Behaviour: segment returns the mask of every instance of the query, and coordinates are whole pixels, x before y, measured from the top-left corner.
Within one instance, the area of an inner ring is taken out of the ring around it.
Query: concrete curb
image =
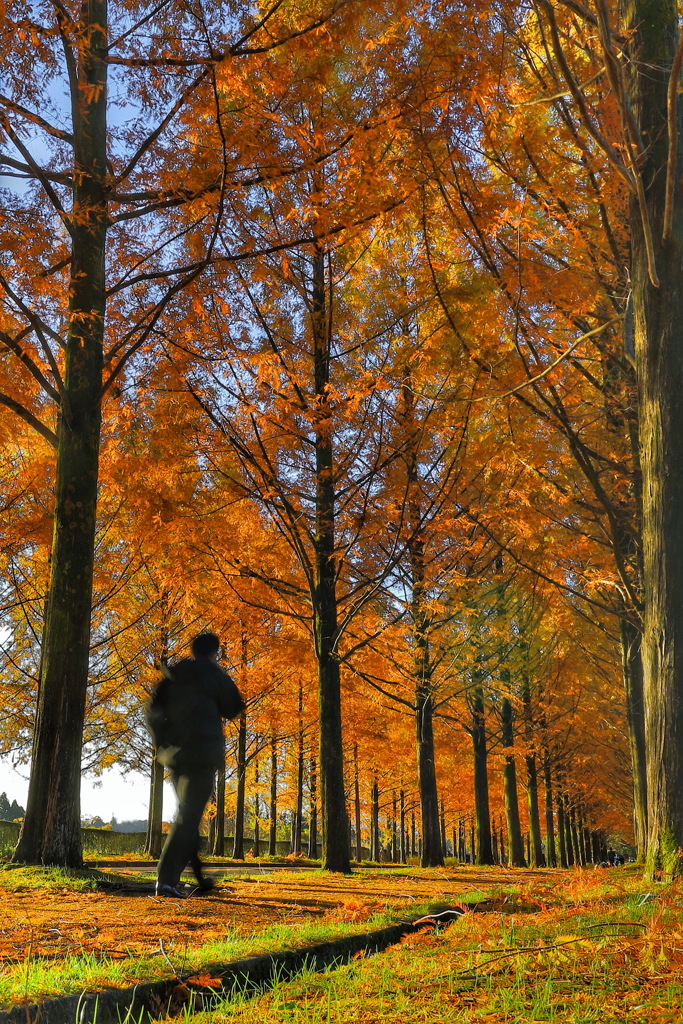
[[[305,970],[320,971],[345,964],[358,954],[372,955],[400,942],[403,937],[429,927],[451,924],[467,910],[476,910],[477,905],[473,903],[359,935],[347,936],[330,942],[242,959],[228,964],[210,964],[202,966],[201,973],[220,980],[220,986],[209,988],[178,978],[140,984],[124,989],[106,989],[98,993],[84,993],[31,1004],[22,1004],[0,1014],[0,1024],[124,1024],[139,1024],[179,1012],[182,1006],[194,999],[199,1010],[217,999],[239,993],[257,995]]]

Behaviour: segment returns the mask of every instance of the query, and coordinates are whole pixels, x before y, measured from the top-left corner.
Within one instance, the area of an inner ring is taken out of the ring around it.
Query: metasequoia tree
[[[147,12],[133,3],[116,3],[109,18],[105,0],[84,3],[43,3],[27,12],[24,4],[8,4],[2,10],[2,31],[12,42],[12,55],[4,67],[0,119],[3,143],[0,159],[5,175],[17,178],[21,187],[6,197],[2,227],[3,257],[0,278],[3,300],[1,343],[6,357],[17,365],[16,381],[0,395],[0,401],[54,447],[56,466],[54,524],[49,587],[41,649],[39,698],[27,812],[16,855],[21,860],[80,865],[79,800],[80,763],[87,675],[102,401],[152,340],[156,323],[182,289],[202,272],[211,254],[228,189],[241,187],[230,171],[240,167],[243,152],[218,131],[214,160],[188,148],[193,121],[187,109],[203,96],[202,124],[214,123],[220,77],[249,94],[249,58],[299,39],[334,14],[333,6],[282,20],[279,2],[252,21],[226,3],[213,8],[210,26],[203,14],[174,3]],[[131,115],[124,127],[107,123],[108,79],[113,96]],[[193,259],[180,258],[180,237],[193,249]]]
[[[446,136],[441,148],[431,139],[429,153],[441,156],[434,210],[425,220],[425,244],[437,294],[453,329],[464,335],[459,289],[449,284],[449,229],[455,232],[457,251],[468,246],[490,277],[491,300],[501,328],[497,345],[469,345],[472,361],[486,370],[490,397],[502,428],[505,414],[511,438],[510,466],[520,468],[507,506],[479,519],[516,562],[549,577],[550,565],[557,567],[552,578],[568,597],[583,595],[588,615],[608,607],[618,617],[622,636],[625,693],[631,733],[637,838],[641,846],[645,831],[644,742],[639,632],[641,591],[637,433],[634,374],[623,352],[621,325],[626,294],[624,220],[619,214],[623,187],[602,154],[584,145],[575,118],[561,91],[542,103],[537,94],[546,83],[542,42],[533,33],[534,20],[513,31],[512,19],[505,24],[515,43],[507,70],[509,85],[504,97],[487,96],[477,128],[485,163],[458,145],[457,135]],[[534,559],[524,539],[532,530],[534,539],[544,534],[545,563]],[[514,512],[523,493],[523,511],[539,518],[522,531]],[[550,131],[555,142],[551,151],[546,144]]]
[[[678,27],[679,8],[675,0],[622,0],[616,12],[603,0],[584,6],[566,0],[537,0],[534,6],[546,56],[550,89],[564,91],[578,111],[577,126],[586,145],[600,149],[629,193],[630,272],[633,332],[638,380],[638,424],[642,481],[643,591],[644,615],[642,644],[648,803],[648,874],[660,868],[670,874],[680,873],[683,842],[683,806],[681,802],[683,709],[680,648],[683,636],[679,611],[683,594],[679,521],[682,484],[680,314],[682,266],[679,239],[681,228],[681,197],[677,178],[681,152],[680,74],[683,46]]]

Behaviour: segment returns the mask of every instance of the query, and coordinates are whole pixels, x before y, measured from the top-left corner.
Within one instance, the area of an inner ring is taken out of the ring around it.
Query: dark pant
[[[215,773],[215,768],[172,769],[172,780],[178,799],[178,810],[157,866],[158,885],[178,886],[182,872],[189,861],[198,881],[201,877],[201,863],[199,859],[199,828],[202,816],[213,789]]]

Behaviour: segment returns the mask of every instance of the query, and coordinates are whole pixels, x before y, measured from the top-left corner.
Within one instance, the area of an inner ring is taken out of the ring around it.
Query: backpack
[[[157,751],[169,744],[169,734],[170,724],[166,708],[166,694],[171,671],[162,663],[162,677],[156,685],[146,709],[146,725]]]

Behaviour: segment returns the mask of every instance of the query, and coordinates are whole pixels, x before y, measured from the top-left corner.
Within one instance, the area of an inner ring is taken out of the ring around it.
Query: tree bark
[[[254,806],[253,843],[253,854],[257,859],[260,854],[260,823],[259,819],[260,815],[259,775],[259,763],[257,758],[255,765],[254,779],[255,783]]]
[[[317,824],[318,820],[317,807],[317,783],[316,760],[314,754],[311,754],[309,762],[309,828],[308,851],[308,857],[312,859],[316,859],[318,855],[318,843],[317,836],[318,828]]]
[[[374,777],[371,793],[371,826],[370,859],[378,863],[380,859],[379,824],[379,789],[377,779]]]
[[[667,127],[667,94],[678,34],[678,5],[676,0],[621,0],[622,28],[628,35],[626,67],[630,78],[630,97],[640,134],[646,142],[640,169],[646,207],[631,199],[631,271],[638,380],[643,508],[644,626],[642,648],[647,766],[648,849],[646,871],[651,878],[658,869],[669,877],[683,872],[683,670],[683,533],[680,520],[683,503],[683,192],[680,178],[682,133],[680,94],[675,101],[677,170],[672,179],[673,209],[669,237],[665,237],[664,221],[669,145]],[[649,262],[643,213],[651,230],[652,244]],[[659,284],[654,284],[647,262],[654,263]]]
[[[244,711],[240,716],[239,722],[237,756],[237,785],[235,819],[232,857],[235,859],[244,860],[244,822],[245,800],[246,766],[246,715]]]
[[[300,680],[299,687],[298,709],[299,711],[297,745],[296,803],[291,848],[292,853],[299,855],[302,851],[303,794],[305,759],[303,713],[303,686]]]
[[[105,308],[105,243],[107,227],[106,168],[107,0],[83,1],[77,46],[78,52],[71,96],[74,140],[69,314],[64,369],[64,390],[57,429],[58,440],[53,534],[46,616],[41,647],[41,671],[26,813],[13,860],[71,867],[82,866],[80,823],[80,770],[88,673],[101,414],[102,361]]]
[[[153,748],[150,772],[150,795],[147,832],[145,846],[145,853],[157,860],[161,853],[162,844],[163,798],[164,767],[156,760],[156,749]]]
[[[473,688],[471,701],[472,723],[471,733],[473,746],[475,815],[476,829],[476,847],[475,864],[494,864],[491,840],[491,828],[488,785],[487,746],[483,689],[478,681]]]
[[[430,650],[430,624],[426,596],[425,541],[419,492],[418,444],[419,432],[416,425],[414,412],[415,400],[411,367],[407,365],[404,370],[401,419],[405,437],[406,486],[408,498],[408,522],[410,533],[407,544],[410,570],[414,679],[415,683],[415,720],[422,845],[421,850],[421,866],[426,867],[442,866],[444,862],[439,817],[439,806],[435,764],[433,721],[434,707],[432,673]]]
[[[339,660],[336,649],[338,635],[335,548],[335,511],[336,501],[333,456],[332,421],[329,399],[331,340],[328,322],[325,283],[325,253],[318,245],[313,260],[312,323],[314,375],[316,406],[314,423],[315,435],[316,484],[315,572],[313,602],[313,623],[318,676],[319,720],[319,760],[322,826],[322,869],[350,873],[349,826],[345,795]]]
[[[564,800],[561,792],[558,790],[556,799],[557,801],[557,828],[559,847],[559,857],[560,867],[566,868],[570,865],[566,841],[565,817],[564,808]]]
[[[225,852],[225,792],[226,788],[225,765],[223,764],[217,769],[216,784],[216,804],[215,833],[213,847],[213,853],[217,856],[224,856]]]
[[[354,743],[354,797],[355,819],[355,857],[358,864],[362,861],[361,811],[358,753],[358,745]]]
[[[538,774],[536,756],[533,748],[534,736],[534,727],[531,699],[531,690],[528,676],[525,670],[522,679],[521,696],[522,700],[525,737],[527,752],[525,756],[527,802],[528,810],[530,840],[529,867],[541,867],[545,862],[542,846],[538,796]]]
[[[641,652],[642,638],[640,630],[623,616],[620,623],[622,662],[633,784],[633,801],[634,835],[638,861],[644,861],[647,847],[647,775],[645,721],[643,693],[643,668]]]
[[[505,810],[508,834],[508,862],[510,867],[522,867],[526,866],[520,822],[516,775],[516,767],[513,753],[506,753],[504,757],[503,769]],[[511,752],[514,743],[512,706],[509,698],[503,697],[501,705],[501,727],[503,748]]]
[[[271,754],[270,761],[271,772],[270,773],[270,805],[269,814],[270,820],[268,854],[275,857],[277,850],[277,743],[276,733],[272,730],[270,741]]]
[[[546,854],[547,866],[552,867],[557,866],[557,859],[553,812],[553,798],[552,777],[550,765],[550,760],[548,752],[546,748],[543,753],[543,766],[545,801],[546,848]]]

